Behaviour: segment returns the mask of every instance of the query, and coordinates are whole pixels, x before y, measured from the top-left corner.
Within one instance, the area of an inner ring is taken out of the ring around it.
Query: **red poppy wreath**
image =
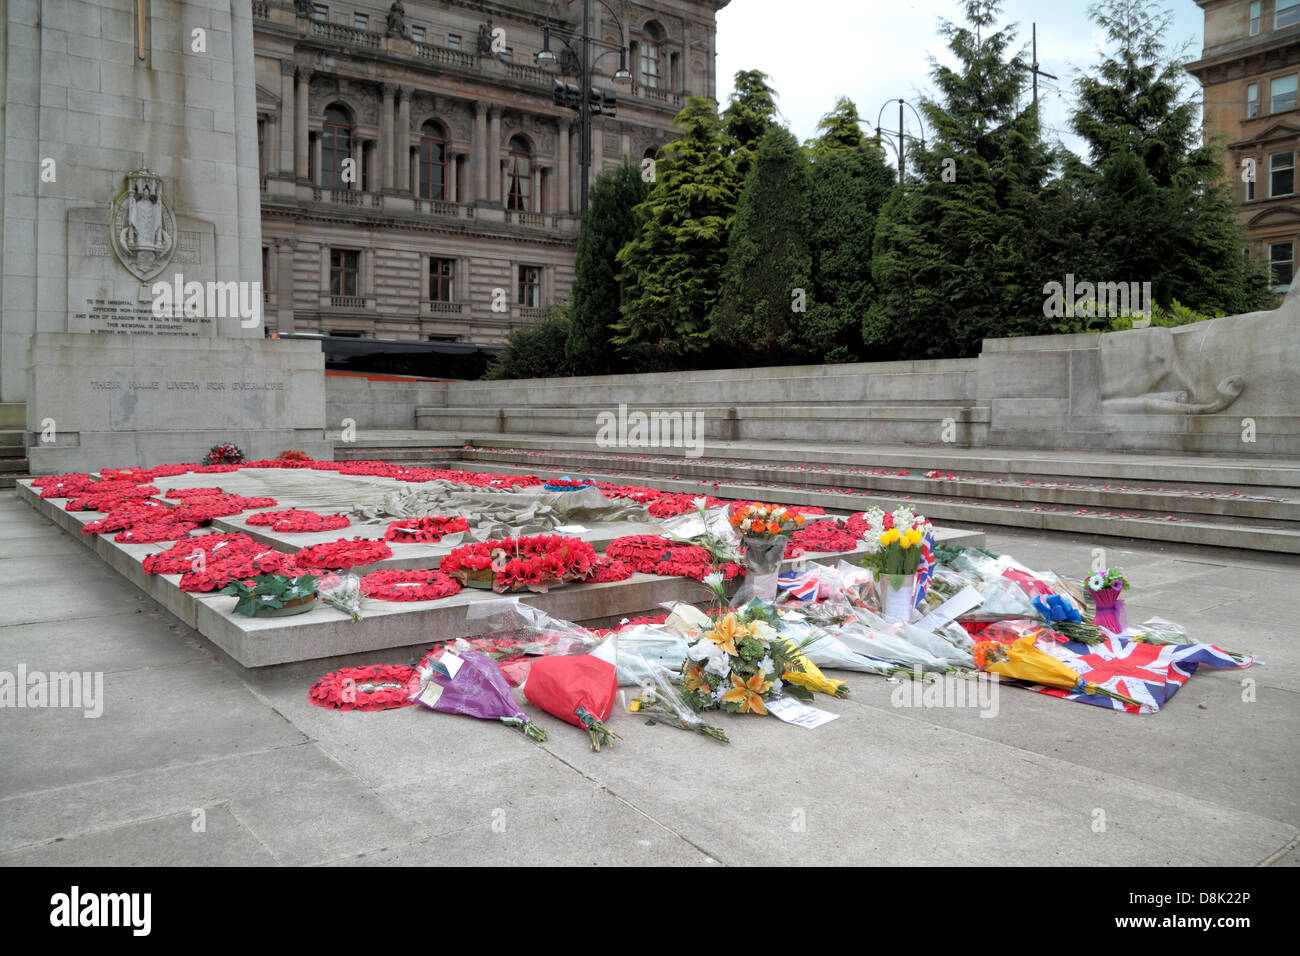
[[[466,518],[431,515],[423,517],[403,520],[389,523],[384,535],[385,540],[401,543],[436,543],[445,535],[470,530]]]
[[[426,601],[441,599],[458,593],[461,589],[460,582],[446,574],[435,570],[416,570],[412,571],[379,571],[363,576],[361,583],[362,594],[368,598],[396,602]]]
[[[332,542],[305,547],[294,554],[293,559],[297,565],[339,570],[360,565],[367,565],[393,556],[390,547],[383,541],[356,538],[354,539],[342,539]]]
[[[440,570],[464,582],[477,574],[492,570],[492,589],[498,593],[526,589],[544,594],[550,585],[573,581],[586,580],[596,562],[596,554],[592,546],[577,538],[560,536],[534,536],[478,542],[452,549],[440,562]]]

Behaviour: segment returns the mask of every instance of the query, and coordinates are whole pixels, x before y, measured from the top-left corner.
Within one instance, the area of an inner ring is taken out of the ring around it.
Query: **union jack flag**
[[[1100,643],[1092,645],[1070,642],[1040,647],[1072,668],[1086,681],[1129,696],[1143,704],[1140,708],[1106,696],[1035,685],[1031,688],[1043,694],[1133,713],[1155,713],[1184,685],[1201,664],[1216,667],[1247,667],[1256,662],[1254,657],[1235,658],[1215,646],[1206,644],[1174,645],[1156,645],[1133,641],[1112,635]]]
[[[914,607],[919,607],[924,599],[936,563],[933,552],[934,544],[934,534],[932,526],[925,532],[921,545],[921,561],[918,567],[918,577]]]
[[[804,602],[815,602],[824,600],[830,596],[829,588],[820,581],[820,565],[813,564],[801,571],[788,571],[779,575],[777,585],[780,590],[788,591],[791,597]]]

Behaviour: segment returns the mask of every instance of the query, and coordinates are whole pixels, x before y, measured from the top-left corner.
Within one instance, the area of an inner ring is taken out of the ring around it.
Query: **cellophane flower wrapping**
[[[410,698],[433,710],[476,717],[482,719],[495,719],[519,728],[535,740],[546,740],[544,730],[531,722],[512,694],[495,661],[473,650],[443,654],[438,661],[431,661],[420,668],[420,687]]]
[[[641,693],[628,704],[629,711],[643,715],[669,725],[707,735],[722,742],[729,742],[724,731],[703,721],[685,702],[680,693],[675,675],[643,659],[637,669],[645,675],[640,684]]]
[[[336,573],[328,573],[320,579],[317,592],[322,601],[348,614],[354,623],[362,619],[360,608],[362,596],[359,577],[351,573],[340,574]]]
[[[618,689],[615,665],[589,654],[542,657],[531,666],[524,690],[526,699],[551,715],[591,732],[593,749],[597,749],[613,735],[603,725],[612,712]]]

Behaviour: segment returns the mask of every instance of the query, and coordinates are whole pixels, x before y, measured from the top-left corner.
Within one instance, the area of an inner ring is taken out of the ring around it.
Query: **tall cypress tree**
[[[737,179],[737,191],[741,188],[748,173],[759,142],[767,130],[777,125],[776,93],[767,82],[768,77],[759,70],[737,71],[734,78],[734,88],[726,108],[722,114],[722,137],[725,151],[730,155]]]
[[[876,143],[862,135],[857,109],[850,99],[839,97],[833,110],[818,123],[821,134],[807,145],[813,159],[810,172],[808,244],[811,256],[812,282],[804,330],[808,344],[822,362],[849,362],[863,358],[861,317],[876,295],[871,275],[872,245],[878,213],[894,187],[895,178]]]
[[[921,108],[932,140],[922,149],[908,143],[908,164],[914,175],[907,188],[889,199],[878,218],[872,269],[878,296],[863,321],[863,336],[873,359],[973,355],[983,337],[1042,332],[1042,269],[1035,257],[1035,239],[1042,227],[1041,191],[1055,160],[1042,141],[1036,109],[1019,105],[1029,68],[1020,54],[1008,55],[1015,36],[1014,28],[993,29],[1000,5],[994,0],[965,0],[965,25],[946,23],[940,29],[959,64],[954,70],[932,59],[932,76],[940,94],[938,100],[923,99]]]
[[[795,137],[783,127],[773,125],[760,137],[738,203],[730,233],[724,285],[714,322],[714,341],[747,364],[792,364],[819,358],[808,342],[802,323],[810,290],[811,258],[808,247],[808,162]]]
[[[665,158],[657,164],[656,182],[645,201],[636,207],[638,235],[618,253],[618,280],[622,287],[621,317],[614,327],[613,342],[638,369],[670,369],[688,366],[708,347],[710,318],[722,283],[727,238],[736,199],[734,170],[722,142],[715,101],[692,96],[674,121],[683,134],[663,148]]]
[[[1183,94],[1185,75],[1181,60],[1166,52],[1163,37],[1172,19],[1169,11],[1153,11],[1144,0],[1107,0],[1089,9],[1093,20],[1105,31],[1114,49],[1092,72],[1075,82],[1078,107],[1071,120],[1075,131],[1088,142],[1090,165],[1075,164],[1070,174],[1093,196],[1089,234],[1094,240],[1091,258],[1102,281],[1151,281],[1154,299],[1166,305],[1174,298],[1199,311],[1237,313],[1265,307],[1271,300],[1261,263],[1243,254],[1245,240],[1223,172],[1217,146],[1200,143],[1197,102]]]
[[[577,245],[569,331],[565,353],[576,375],[593,375],[625,371],[623,364],[610,341],[612,325],[620,319],[621,291],[617,277],[618,267],[614,257],[638,233],[634,208],[646,199],[650,189],[638,169],[625,161],[621,166],[602,172],[592,185],[588,210],[583,219]]]

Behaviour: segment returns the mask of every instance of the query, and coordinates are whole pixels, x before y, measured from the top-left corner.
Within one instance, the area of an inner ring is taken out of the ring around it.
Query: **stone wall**
[[[440,431],[554,434],[599,441],[600,422],[659,411],[700,414],[705,439],[717,441],[756,440],[980,447],[1211,453],[1238,456],[1300,454],[1300,294],[1291,294],[1278,310],[1216,319],[1174,329],[1153,328],[1098,335],[1063,335],[986,340],[978,359],[748,369],[502,382],[448,383],[444,397],[414,411],[418,427]]]

